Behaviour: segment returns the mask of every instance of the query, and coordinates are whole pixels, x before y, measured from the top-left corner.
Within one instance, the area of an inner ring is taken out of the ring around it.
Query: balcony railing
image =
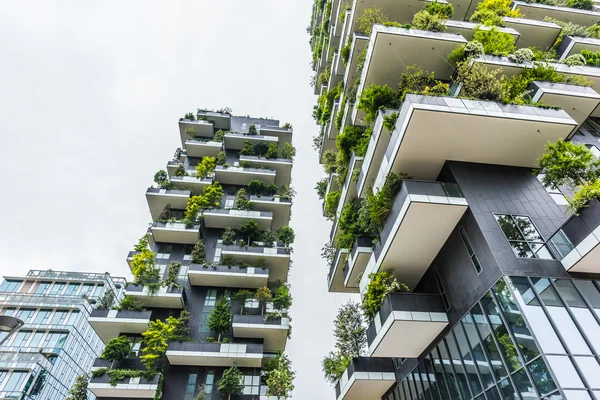
[[[339,400],[359,398],[358,396],[365,396],[365,393],[370,393],[369,399],[380,399],[383,395],[395,382],[395,369],[391,358],[381,358],[361,357],[352,359],[349,363],[341,377],[336,383],[335,387],[336,399]]]
[[[268,276],[269,272],[267,268],[249,267],[230,266],[222,265],[212,266],[196,264],[190,264],[189,271],[201,271],[221,273],[234,273],[243,274],[264,275]]]
[[[63,308],[78,307],[82,307],[89,313],[93,310],[88,301],[88,300],[79,296],[56,296],[27,294],[0,294],[0,305],[23,305],[32,306],[37,305],[47,307],[59,307]]]
[[[171,351],[197,352],[210,353],[226,353],[233,354],[231,353],[244,354],[263,354],[263,344],[245,344],[223,343],[201,343],[188,341],[190,342],[169,342],[168,350]]]
[[[131,311],[123,310],[125,311],[107,310],[93,310],[90,315],[90,318],[105,318],[128,319],[132,319],[149,320],[152,315],[152,311]],[[108,314],[115,314],[111,316]],[[116,311],[116,314],[113,312]]]
[[[226,245],[222,245],[222,251],[250,253],[258,254],[273,255],[287,255],[291,254],[291,250],[288,248],[283,248],[279,247],[275,248],[260,247],[248,246]]]
[[[265,318],[265,316],[259,315],[233,315],[233,323],[245,324],[266,325],[280,325],[284,326],[288,325],[289,321],[287,318],[283,318],[279,317],[275,318]]]

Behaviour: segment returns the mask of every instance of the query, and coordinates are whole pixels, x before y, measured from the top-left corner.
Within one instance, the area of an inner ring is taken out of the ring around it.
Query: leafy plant
[[[582,49],[581,54],[584,58],[586,62],[586,65],[588,65],[596,67],[600,67],[600,52],[593,52],[589,50],[583,50]]]
[[[474,30],[473,40],[480,42],[483,45],[485,54],[500,56],[507,56],[515,50],[514,38],[510,33],[501,31],[496,27],[492,27],[489,29],[483,29],[477,26]]]
[[[264,247],[273,247],[274,243],[276,239],[275,235],[269,228],[262,233],[262,240]]]
[[[293,129],[293,125],[291,123],[287,122],[283,124],[282,128],[287,129]]]
[[[343,374],[351,359],[343,355],[338,352],[331,352],[322,360],[322,367],[326,380],[330,382],[331,384],[335,384],[337,381]]]
[[[186,309],[181,310],[178,319],[171,316],[167,318],[167,322],[172,328],[170,340],[185,341],[190,340],[190,328],[188,327],[191,316],[190,312]]]
[[[204,264],[206,261],[206,247],[202,240],[197,240],[199,241],[195,244],[190,256],[191,262],[191,263],[198,264]]]
[[[208,177],[216,168],[216,157],[203,157],[200,163],[197,164],[195,168],[198,176],[203,179]]]
[[[88,400],[88,377],[85,373],[77,376],[73,385],[69,391],[66,400]]]
[[[115,308],[119,311],[131,311],[140,312],[145,311],[144,304],[141,300],[139,300],[132,296],[126,295],[120,302],[118,307]]]
[[[257,143],[253,146],[254,154],[255,155],[260,157],[265,156],[269,148],[269,147],[266,143],[262,142],[258,142],[260,143]]]
[[[350,300],[339,308],[338,313],[334,322],[334,330],[335,344],[339,354],[342,354],[349,358],[358,357],[362,355],[367,344],[366,327],[365,329],[364,318],[362,314],[361,305]]]
[[[222,130],[218,130],[214,135],[213,137],[213,141],[222,142],[224,138],[224,136],[226,132]]]
[[[106,345],[100,357],[108,361],[120,361],[128,357],[131,352],[132,346],[131,341],[125,336],[120,336],[115,338],[110,339]]]
[[[476,63],[470,64],[467,59],[458,65],[456,84],[462,84],[461,91],[461,97],[474,98],[485,100],[498,101],[502,100],[502,87],[497,76],[502,72],[501,68],[489,71],[482,63]]]
[[[585,66],[586,64],[586,58],[581,54],[572,54],[562,60],[562,63],[569,66]]]
[[[277,235],[279,241],[283,243],[287,247],[294,242],[295,236],[295,234],[292,228],[288,226],[283,226],[278,230]]]
[[[289,143],[285,143],[281,151],[281,157],[285,159],[293,159],[296,154],[296,150],[294,146],[293,145]]]
[[[217,386],[219,391],[228,395],[228,399],[230,399],[232,394],[239,394],[243,392],[244,386],[242,382],[244,376],[242,372],[237,368],[237,362],[234,362],[233,366],[223,372],[221,379],[217,382]]]
[[[521,14],[519,10],[512,10],[512,0],[484,0],[478,4],[475,12],[471,17],[469,21],[483,24],[487,26],[504,26],[502,17],[520,18]]]
[[[359,102],[357,107],[365,113],[364,121],[368,123],[374,121],[379,110],[383,108],[397,108],[399,105],[398,96],[396,92],[386,84],[382,86],[372,84],[366,88],[364,88],[360,97]]]
[[[172,339],[173,332],[175,328],[174,326],[160,320],[150,321],[150,326],[146,331],[142,333],[143,341],[142,354],[140,357],[141,362],[143,363],[148,371],[155,371],[159,364],[168,347],[168,341]]]
[[[114,303],[115,297],[114,293],[108,288],[107,288],[104,293],[103,295],[98,301],[96,305],[96,309],[101,310],[106,310],[111,309]]]
[[[246,289],[241,289],[236,292],[232,295],[233,300],[241,305],[241,309],[240,313],[242,314],[244,313],[244,309],[245,303],[247,299],[252,298],[253,294],[250,290]]]
[[[364,10],[362,15],[358,18],[359,30],[369,37],[371,34],[373,25],[377,24],[381,24],[389,19],[380,9],[375,6]]]
[[[282,185],[279,192],[280,200],[285,201],[293,202],[294,198],[295,198],[296,192],[292,186],[284,185]]]
[[[138,242],[134,247],[134,250],[137,251],[142,251],[148,248],[149,240],[149,234],[146,234],[140,238]]]
[[[262,195],[265,189],[265,183],[260,180],[254,179],[249,182],[248,187],[248,191],[250,194],[259,196]]]
[[[274,184],[270,184],[265,188],[264,193],[264,195],[269,196],[273,196],[277,194],[278,189],[276,185]]]
[[[446,28],[445,21],[448,19],[442,14],[432,14],[425,9],[417,12],[413,17],[412,24],[415,29],[430,31],[435,32],[443,32]]]
[[[340,53],[341,58],[344,65],[345,66],[349,65],[348,64],[351,48],[352,42],[351,38],[349,38],[345,45],[341,48]]]
[[[473,57],[477,57],[484,54],[484,47],[480,42],[472,40],[464,44],[459,45],[452,50],[447,59],[448,63],[455,67],[462,62],[468,59]]]
[[[159,171],[155,173],[154,178],[154,182],[158,184],[159,185],[163,184],[164,182],[168,180],[168,176],[167,172],[163,170],[159,170]]]
[[[527,48],[520,48],[522,49],[518,49],[509,55],[508,58],[517,63],[529,62],[533,60],[535,56],[533,51],[531,49]]]
[[[192,196],[188,201],[185,214],[186,218],[191,220],[195,220],[201,210],[216,208],[220,206],[220,202],[224,192],[221,185],[217,182],[212,183],[214,184],[209,185],[204,188],[204,193],[201,195]]]
[[[252,123],[249,127],[249,129],[248,134],[251,135],[257,135],[257,129],[255,125],[253,124]]]
[[[261,315],[264,315],[264,311],[266,306],[266,303],[272,299],[272,293],[268,287],[264,286],[265,287],[258,287],[255,293],[255,298],[261,305]]]
[[[396,122],[398,118],[398,114],[397,112],[393,112],[393,113],[384,116],[383,119],[383,125],[390,133],[394,131]]]
[[[232,229],[228,227],[226,227],[221,237],[223,245],[233,245],[235,242],[236,236],[236,232]]]
[[[217,156],[216,161],[216,165],[224,165],[226,162],[226,153],[222,151],[220,151]]]
[[[381,189],[374,193],[371,189],[366,198],[362,201],[356,222],[359,227],[357,230],[361,234],[365,234],[371,236],[377,236],[381,232],[391,210],[396,197],[401,188],[403,180],[407,177],[403,174],[397,174],[390,172],[387,177]]]
[[[187,138],[190,139],[194,139],[196,136],[198,132],[195,128],[187,128],[184,132]]]
[[[177,281],[178,276],[181,266],[180,262],[173,261],[168,265],[166,278],[163,280],[162,285],[166,287],[171,290],[175,287],[182,287]]]
[[[134,255],[131,262],[131,269],[136,283],[155,281],[159,279],[157,266],[156,268],[155,263],[155,253],[146,248],[139,253]]]
[[[241,234],[248,238],[248,244],[251,244],[253,241],[258,239],[260,234],[259,226],[257,221],[253,219],[247,219],[240,225],[239,230]]]
[[[326,218],[330,220],[334,220],[335,219],[338,206],[341,195],[339,191],[330,191],[327,195],[325,201],[325,209],[324,213]]]
[[[582,208],[586,207],[588,202],[595,199],[596,200],[600,199],[600,179],[592,182],[582,185],[580,189],[576,192],[570,200],[568,210],[574,214],[577,215]]]
[[[279,282],[278,286],[273,297],[273,305],[278,309],[287,309],[291,307],[292,303],[292,297],[290,291],[291,288],[289,283],[285,283]]]
[[[571,8],[587,10],[593,10],[594,8],[594,4],[593,0],[568,0],[566,5]]]
[[[380,308],[388,294],[392,292],[405,291],[409,290],[405,284],[399,283],[391,272],[383,270],[379,272],[369,274],[369,278],[370,280],[364,295],[363,298],[362,308],[365,315],[369,320],[372,320]]]
[[[266,379],[267,387],[266,396],[275,396],[278,398],[289,398],[294,388],[293,382],[295,378],[295,372],[291,368],[291,362],[285,354],[279,353],[269,366],[268,375]]]
[[[220,342],[222,335],[228,333],[232,323],[232,313],[231,306],[226,298],[222,295],[217,301],[214,308],[209,315],[207,321],[207,325],[211,331],[216,332],[218,335],[217,341]]]
[[[187,175],[184,165],[180,163],[177,167],[174,175],[178,177],[182,177]]]
[[[186,113],[184,117],[184,119],[193,120],[191,121],[195,120],[195,115],[192,113]]]
[[[268,159],[274,159],[278,158],[278,154],[279,150],[278,149],[278,145],[275,143],[271,143],[268,148],[267,153],[266,151],[265,157]]]
[[[317,191],[317,192],[319,199],[323,200],[326,194],[328,183],[328,179],[324,178],[316,182],[315,190]]]
[[[428,3],[425,7],[426,11],[433,15],[437,14],[442,15],[446,18],[452,18],[454,12],[454,8],[452,4],[448,3],[443,3],[436,0]]]
[[[246,195],[246,192],[244,188],[240,188],[237,193],[236,196],[235,201],[234,208],[240,210],[250,210],[251,208],[251,204]]]

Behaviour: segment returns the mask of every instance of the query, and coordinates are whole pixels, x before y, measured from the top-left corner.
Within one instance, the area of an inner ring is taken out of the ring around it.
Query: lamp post
[[[0,340],[0,346],[17,331],[24,325],[23,321],[15,317],[4,315],[0,315],[0,332],[7,332],[6,336]]]

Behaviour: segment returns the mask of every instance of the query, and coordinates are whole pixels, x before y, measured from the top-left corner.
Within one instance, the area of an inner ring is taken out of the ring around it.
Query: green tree
[[[226,132],[222,130],[218,130],[213,137],[213,141],[222,142],[225,134]]]
[[[154,182],[160,185],[169,179],[166,171],[162,170],[160,170],[154,174]]]
[[[255,179],[256,180],[251,180],[248,185],[248,191],[250,194],[259,196],[262,195],[265,189],[265,185],[261,180]]]
[[[244,188],[240,188],[242,189],[239,189],[236,195],[235,202],[235,208],[239,210],[250,210],[251,208],[251,204],[247,197],[246,192]]]
[[[220,151],[217,156],[216,161],[217,159],[216,164],[219,165],[224,165],[226,162],[226,153],[222,151]]]
[[[96,309],[101,310],[106,310],[111,309],[114,303],[115,297],[114,293],[109,289],[107,288],[104,293],[102,297],[99,300],[96,305]]]
[[[334,322],[334,335],[336,342],[336,347],[339,353],[344,355],[349,358],[360,357],[363,353],[367,343],[366,330],[360,304],[350,301],[339,308],[338,313]]]
[[[214,184],[209,185],[204,188],[204,193],[201,195],[192,196],[188,201],[185,215],[188,220],[195,220],[199,212],[206,209],[216,208],[220,206],[220,202],[224,192],[221,185],[217,182],[212,183]]]
[[[326,380],[333,384],[342,376],[350,360],[349,358],[339,353],[330,352],[322,361],[322,369],[324,373]]]
[[[386,271],[378,271],[380,272],[368,274],[370,280],[364,295],[363,298],[362,308],[365,315],[369,320],[372,320],[384,301],[387,295],[392,292],[403,291],[409,291],[408,287],[404,284],[398,282],[392,272]]]
[[[254,152],[256,156],[265,156],[268,150],[269,150],[269,146],[265,143],[264,142],[260,142],[254,145]]]
[[[249,140],[246,140],[244,143],[243,147],[240,151],[240,155],[248,155],[250,156],[255,155],[254,148],[254,147]]]
[[[245,289],[240,289],[233,294],[233,300],[241,305],[241,309],[240,313],[243,314],[246,300],[252,297],[253,293],[249,290]]]
[[[371,33],[373,25],[377,24],[381,24],[387,21],[388,18],[381,10],[375,6],[371,7],[364,10],[362,15],[358,19],[359,26],[359,30],[369,37]]]
[[[261,305],[261,315],[264,315],[264,311],[266,307],[266,303],[270,301],[272,298],[272,293],[270,289],[266,286],[262,287],[258,287],[255,293],[255,298]]]
[[[274,243],[276,239],[275,235],[269,228],[262,233],[262,238],[261,238],[264,247],[273,247]]]
[[[475,28],[474,33],[473,40],[480,42],[483,45],[485,54],[500,56],[506,56],[513,52],[515,48],[515,39],[510,33],[501,31],[496,27],[492,27],[488,29]]]
[[[293,382],[295,378],[295,371],[292,370],[291,366],[291,362],[285,354],[279,353],[275,358],[272,369],[268,372],[268,376],[266,380],[267,386],[267,396],[273,396],[286,398],[290,396],[294,388]]]
[[[221,237],[223,246],[224,245],[233,245],[235,242],[236,236],[236,232],[232,229],[228,227],[226,227]]]
[[[131,342],[127,336],[119,336],[119,337],[110,339],[106,345],[100,357],[101,358],[112,362],[116,361],[120,361],[128,357],[131,352],[132,346]]]
[[[145,310],[144,303],[140,300],[130,295],[126,295],[120,302],[118,307],[115,308],[120,311],[135,311],[140,312]]]
[[[69,391],[66,400],[88,400],[88,394],[87,396],[88,388],[88,378],[87,374],[81,374],[77,376],[73,385]]]
[[[253,124],[252,123],[249,127],[249,135],[257,135],[257,129],[255,125]]]
[[[154,253],[148,249],[143,249],[140,254],[136,254],[132,257],[131,266],[132,273],[135,279],[135,283],[140,283],[159,279],[158,270],[155,265],[155,253]]]
[[[243,374],[237,367],[237,362],[234,362],[233,366],[223,372],[221,379],[217,383],[218,390],[222,393],[227,394],[229,399],[231,398],[231,394],[239,394],[243,391],[244,387],[242,383],[243,378]]]
[[[218,333],[218,337],[217,341],[220,342],[222,335],[228,333],[231,327],[232,321],[232,310],[228,300],[222,295],[217,301],[214,308],[211,312],[207,320],[207,324],[210,330]]]
[[[142,251],[148,248],[149,240],[149,234],[146,234],[140,238],[138,242],[134,247],[134,250],[137,251]]]
[[[190,139],[194,139],[198,133],[196,129],[192,128],[188,128],[183,132],[185,133],[187,138]]]
[[[323,200],[326,194],[328,183],[328,179],[324,178],[316,182],[315,190],[317,191],[317,192],[319,199]]]
[[[194,246],[193,250],[192,250],[190,258],[191,258],[191,262],[195,264],[204,264],[206,261],[206,247],[202,240],[199,240]]]
[[[295,234],[292,228],[288,226],[283,226],[278,230],[277,234],[278,240],[282,242],[287,247],[294,242],[295,236]]]
[[[203,157],[200,163],[197,164],[195,168],[198,176],[201,178],[206,178],[215,170],[216,166],[216,158],[214,157]]]
[[[184,165],[180,163],[177,167],[176,171],[175,172],[175,176],[181,177],[187,175]]]
[[[357,108],[365,112],[365,116],[364,118],[365,122],[369,122],[374,121],[377,116],[379,110],[385,108],[396,108],[398,105],[398,93],[386,84],[382,86],[372,84],[363,90],[358,103]]]
[[[172,335],[175,328],[174,326],[160,320],[150,321],[150,328],[142,333],[143,341],[142,355],[140,358],[141,362],[144,364],[148,371],[155,371],[158,367],[160,362],[168,347],[168,341],[172,339]]]
[[[294,146],[290,143],[285,143],[281,151],[281,157],[285,159],[293,159],[296,154],[296,150]]]
[[[277,143],[271,143],[268,148],[267,153],[266,151],[265,157],[268,159],[273,159],[278,157],[278,147]]]
[[[274,184],[270,184],[265,188],[264,193],[264,195],[269,196],[273,196],[277,194],[278,189],[276,185]]]
[[[258,239],[260,235],[259,227],[257,221],[253,219],[247,219],[241,225],[239,229],[242,235],[248,238],[248,245],[250,245],[253,241]]]
[[[279,285],[275,291],[273,298],[273,305],[278,309],[288,309],[292,304],[292,297],[290,291],[290,283],[285,283],[279,282]]]
[[[443,32],[446,28],[445,22],[448,18],[443,15],[439,14],[433,14],[425,10],[421,10],[416,13],[413,17],[412,24],[416,29],[429,31],[436,32]]]
[[[171,316],[167,319],[167,323],[174,328],[173,329],[171,335],[171,340],[176,340],[181,341],[190,340],[190,332],[189,323],[191,315],[187,309],[181,310],[178,319]]]

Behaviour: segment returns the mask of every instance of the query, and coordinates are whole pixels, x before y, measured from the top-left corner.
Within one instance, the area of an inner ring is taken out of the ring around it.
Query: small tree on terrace
[[[88,390],[88,377],[85,373],[77,376],[73,385],[69,391],[66,400],[88,400],[87,392]]]
[[[228,333],[232,323],[232,313],[231,306],[226,298],[222,295],[217,301],[214,308],[211,312],[208,318],[207,323],[210,330],[218,333],[218,337],[217,341],[220,342],[222,334]]]
[[[272,293],[269,288],[265,286],[257,289],[255,294],[255,298],[261,305],[261,315],[264,315],[264,312],[266,307],[266,303],[272,299]]]
[[[156,370],[160,362],[168,347],[168,341],[171,340],[175,326],[160,320],[150,321],[150,328],[142,333],[144,346],[142,350],[143,355],[140,358],[141,362],[145,365],[148,371]]]
[[[288,226],[282,226],[277,233],[278,239],[287,247],[294,242],[295,236],[294,232],[292,228]]]
[[[100,358],[113,362],[116,361],[120,361],[128,357],[131,352],[132,345],[130,340],[125,336],[120,336],[116,338],[110,339],[102,353]]]
[[[191,253],[191,262],[195,264],[202,264],[206,262],[206,248],[202,240],[199,240],[194,246],[194,247]]]
[[[214,157],[205,157],[203,158],[202,158],[201,162],[197,164],[195,168],[197,173],[199,177],[204,178],[206,178],[213,172],[216,167],[216,158]]]
[[[248,245],[250,245],[253,241],[258,239],[260,235],[260,232],[257,221],[253,219],[248,219],[240,226],[239,230],[244,236],[248,238]]]
[[[107,288],[103,295],[99,300],[96,306],[96,309],[101,310],[106,310],[111,309],[114,303],[115,298],[114,294],[111,290]]]
[[[221,379],[217,382],[217,386],[219,391],[228,395],[227,399],[231,399],[231,394],[239,394],[243,391],[244,387],[242,383],[243,378],[243,374],[237,367],[237,363],[234,361],[234,365],[230,368],[224,371]]]
[[[360,304],[349,301],[341,307],[334,322],[334,334],[336,341],[336,346],[339,352],[350,358],[357,357],[363,354],[367,341],[365,324]]]
[[[247,299],[252,297],[253,293],[249,290],[245,289],[240,289],[242,290],[239,290],[233,294],[233,300],[236,302],[240,303],[241,307],[241,314],[243,314],[244,310],[245,303]]]
[[[294,388],[293,381],[295,377],[295,372],[291,368],[291,362],[285,354],[280,353],[276,357],[273,363],[273,368],[268,372],[268,376],[266,380],[267,386],[267,396],[274,396],[286,398],[290,396]]]
[[[235,208],[241,210],[250,210],[251,208],[251,204],[246,195],[246,193],[245,189],[241,188],[242,189],[239,189],[236,195],[235,202]]]

